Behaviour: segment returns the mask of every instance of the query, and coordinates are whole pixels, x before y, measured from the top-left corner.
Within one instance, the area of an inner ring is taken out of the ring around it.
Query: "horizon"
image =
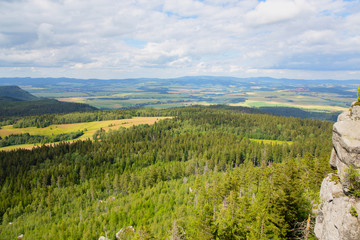
[[[199,76],[193,75],[186,75],[182,76],[165,78],[167,77],[145,77],[111,78],[87,78],[67,77],[63,76],[55,77],[48,76],[34,77],[27,76],[21,77],[4,77],[0,76],[0,80],[3,79],[55,79],[53,80],[60,79],[67,79],[72,80],[70,79],[79,80],[85,80],[83,81],[90,80],[110,81],[113,80],[140,80],[138,79],[150,80],[154,79],[155,80],[167,80],[187,78],[191,79],[192,78],[215,78],[213,79],[222,78],[228,78],[240,80],[247,79],[267,79],[280,80],[278,81],[284,80],[307,81],[337,81],[341,82],[350,81],[360,81],[360,79],[355,78],[351,79],[339,79],[323,78],[315,79],[293,78],[281,78],[265,76],[245,77],[228,76],[222,75],[217,76],[211,75],[197,75]]]
[[[206,0],[187,0],[180,3],[174,0],[166,0],[153,2],[124,0],[120,2],[113,0],[99,1],[24,1],[0,1],[0,77],[63,78],[90,79],[176,78],[188,76],[234,77],[238,78],[261,77],[312,80],[360,80],[360,5],[358,1],[324,0],[314,2],[306,0],[226,0],[222,1]]]

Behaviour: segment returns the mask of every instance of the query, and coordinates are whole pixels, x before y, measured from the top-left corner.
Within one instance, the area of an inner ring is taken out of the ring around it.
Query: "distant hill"
[[[0,86],[0,97],[9,97],[15,99],[27,101],[30,101],[39,100],[39,98],[33,95],[17,86]]]
[[[55,113],[66,113],[84,111],[91,111],[98,109],[86,104],[79,103],[63,102],[53,99],[42,99],[35,96],[31,94],[17,86],[2,86],[0,89],[0,121],[8,117],[13,117],[35,115]]]
[[[276,115],[290,117],[295,117],[304,118],[302,119],[310,118],[324,120],[336,122],[338,115],[342,112],[323,112],[307,111],[302,109],[290,107],[259,107],[258,109],[262,112],[271,114]]]

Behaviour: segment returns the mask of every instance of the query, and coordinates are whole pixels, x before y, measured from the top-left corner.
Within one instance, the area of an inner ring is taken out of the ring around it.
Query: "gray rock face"
[[[334,148],[333,148],[331,153],[330,162],[329,160],[330,165],[333,169],[337,169],[337,156]]]
[[[360,240],[360,226],[358,222],[358,218],[350,214],[353,207],[360,214],[360,203],[354,198],[349,197],[344,194],[341,183],[337,181],[338,177],[334,174],[329,174],[323,181],[321,188],[320,195],[321,199],[324,201],[320,208],[320,210],[316,220],[315,231],[316,236],[321,240]]]
[[[351,110],[351,118],[354,120],[360,120],[360,106],[353,106]]]
[[[348,194],[347,169],[350,165],[360,170],[360,107],[353,104],[349,111],[344,112],[338,116],[338,120],[333,127],[333,149],[331,154],[330,163],[331,167],[337,170],[337,174],[330,174],[323,180],[320,192],[320,198],[322,203],[319,208],[319,212],[316,219],[315,232],[316,236],[321,240],[360,240],[360,199]]]
[[[346,111],[342,113],[338,116],[337,121],[352,120],[350,115],[350,111]]]
[[[345,121],[336,122],[333,127],[333,136],[332,138],[335,151],[339,159],[348,165],[351,164],[360,169],[360,121],[355,121],[347,120]]]

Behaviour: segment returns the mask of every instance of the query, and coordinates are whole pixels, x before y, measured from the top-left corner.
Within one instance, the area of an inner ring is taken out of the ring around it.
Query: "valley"
[[[346,0],[312,1],[302,0],[238,0],[90,1],[48,0],[26,1],[2,0],[0,7],[0,240],[318,240],[360,240],[360,1]]]
[[[3,96],[3,101],[10,101],[15,107],[36,102],[40,96],[55,97],[63,101],[54,103],[41,115],[25,110],[13,115],[8,107],[9,116],[1,116],[0,143],[9,144],[0,149],[0,231],[5,240],[21,236],[25,239],[100,239],[114,239],[121,233],[123,239],[299,239],[306,237],[314,238],[315,209],[320,205],[319,191],[322,180],[327,174],[333,172],[328,163],[332,146],[331,141],[332,125],[338,114],[357,93],[350,89],[353,83],[339,87],[339,82],[319,82],[301,87],[302,81],[289,81],[288,86],[276,85],[264,89],[264,79],[249,83],[231,79],[221,79],[208,83],[208,77],[198,82],[185,84],[190,79],[180,79],[165,86],[150,80],[137,80],[139,85],[119,87],[119,80],[89,80],[88,84],[69,87],[66,79],[51,85],[27,85],[17,82],[33,94],[29,95],[18,88],[11,97]],[[72,105],[87,108],[80,111],[54,112],[55,106],[65,100],[90,105]],[[12,98],[21,92],[23,96],[35,98],[27,100]],[[44,99],[48,103],[54,99]],[[101,109],[93,110],[94,105]],[[311,222],[307,229],[306,221]],[[104,83],[112,83],[105,87]]]
[[[66,131],[84,130],[93,131],[101,127],[108,129],[115,127],[119,130],[100,132],[95,141],[88,139],[71,143],[61,142],[55,145],[43,145],[31,150],[0,151],[0,182],[1,186],[0,205],[1,222],[0,231],[5,239],[12,239],[22,234],[27,239],[98,239],[101,235],[113,239],[120,230],[133,225],[135,232],[126,233],[126,239],[164,239],[175,235],[183,239],[226,239],[238,238],[243,239],[275,238],[286,239],[303,236],[301,226],[319,200],[319,187],[324,176],[331,171],[328,163],[331,147],[331,122],[317,120],[281,117],[258,113],[250,108],[221,106],[211,107],[199,106],[161,110],[147,109],[107,111],[98,116],[96,112],[80,113],[90,119],[94,116],[123,117],[129,115],[158,115],[154,117],[136,117],[105,121],[64,124]],[[39,116],[26,117],[22,124],[36,123],[50,125],[41,128],[31,127],[15,129],[7,126],[0,130],[32,131],[37,134],[41,132],[49,134],[51,129],[60,132],[60,125],[50,124],[65,119],[76,121],[79,113],[49,115],[46,119]],[[134,125],[128,128],[120,127],[127,124]]]
[[[160,109],[184,106],[223,104],[237,106],[260,107],[293,107],[311,111],[324,112],[344,111],[356,97],[356,88],[360,81],[355,80],[340,81],[330,80],[306,80],[263,78],[245,78],[200,76],[198,77],[187,77],[168,79],[145,78],[137,79],[112,79],[106,80],[88,79],[52,78],[35,79],[29,78],[0,79],[0,85],[16,84],[38,97],[54,98],[61,101],[70,102],[85,103],[100,109],[114,109],[136,107],[151,107]]]

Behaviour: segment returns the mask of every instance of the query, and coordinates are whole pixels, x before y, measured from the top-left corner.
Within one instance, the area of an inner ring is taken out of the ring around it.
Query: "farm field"
[[[222,104],[235,106],[262,107],[293,107],[305,110],[316,111],[344,111],[356,97],[356,90],[360,82],[356,80],[337,81],[333,80],[312,80],[261,78],[244,78],[200,76],[198,77],[187,77],[168,79],[114,79],[110,80],[88,79],[68,79],[64,78],[54,79],[41,78],[37,79],[1,79],[0,85],[17,85],[36,96],[41,97],[54,98],[61,101],[70,102],[85,103],[100,109],[117,109],[139,107],[152,107],[158,109],[196,105],[207,105]]]
[[[276,92],[272,92],[256,92],[224,94],[219,94],[212,96],[204,96],[204,94],[200,94],[184,96],[165,96],[157,98],[141,98],[135,95],[124,99],[114,96],[81,97],[67,98],[57,98],[57,100],[69,102],[84,103],[94,106],[101,109],[112,109],[144,106],[162,109],[172,107],[179,107],[193,105],[227,104],[231,106],[262,107],[267,107],[271,106],[276,107],[294,107],[309,110],[316,111],[320,110],[325,111],[343,111],[347,109],[346,106],[351,100],[339,97],[328,93],[325,97],[307,96],[296,93],[289,93],[276,96]],[[326,100],[322,99],[326,97]]]
[[[116,130],[122,127],[128,128],[134,126],[142,124],[147,124],[151,125],[160,120],[172,117],[135,117],[130,119],[113,120],[101,121],[87,122],[81,123],[67,124],[51,125],[47,127],[43,128],[30,127],[26,128],[13,128],[12,125],[4,126],[0,129],[0,137],[4,138],[5,137],[11,134],[19,134],[28,133],[31,135],[41,135],[45,136],[82,131],[85,133],[79,138],[72,140],[66,142],[70,142],[78,140],[82,140],[91,139],[94,133],[101,128],[106,131],[112,130]],[[38,144],[26,144],[9,146],[0,148],[0,151],[5,150],[11,150],[21,148],[31,149],[42,144]]]
[[[323,105],[307,104],[304,102],[298,101],[300,102],[283,102],[269,101],[263,100],[265,101],[258,100],[260,101],[254,100],[247,100],[244,102],[233,104],[228,104],[231,106],[238,106],[253,107],[257,108],[262,107],[292,107],[309,110],[314,111],[328,111],[332,112],[333,111],[343,111],[347,110],[347,108],[339,106]]]

